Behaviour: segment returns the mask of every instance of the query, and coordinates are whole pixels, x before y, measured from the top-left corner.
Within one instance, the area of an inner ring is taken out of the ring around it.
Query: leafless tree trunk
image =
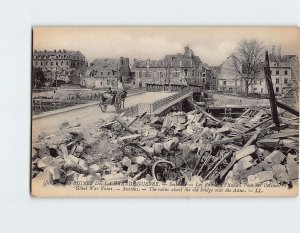
[[[232,57],[233,65],[237,74],[240,76],[242,82],[244,82],[245,86],[245,92],[247,95],[249,91],[249,87],[252,83],[253,79],[255,79],[257,75],[260,71],[262,62],[261,59],[263,56],[263,51],[264,49],[263,42],[258,41],[254,39],[250,40],[245,40],[239,43],[238,47],[237,47],[236,51],[233,52]]]

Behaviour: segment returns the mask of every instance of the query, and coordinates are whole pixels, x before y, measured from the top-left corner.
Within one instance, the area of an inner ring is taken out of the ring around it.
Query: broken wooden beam
[[[271,76],[271,72],[269,62],[269,58],[268,51],[266,51],[265,54],[265,64],[264,69],[267,86],[268,91],[269,95],[269,99],[271,108],[272,118],[273,116],[273,121],[278,129],[279,131],[279,125],[280,123],[277,108],[275,95],[272,82]]]
[[[289,112],[294,115],[298,116],[299,118],[299,111],[289,106],[288,105],[277,100],[276,101],[276,105],[281,108]]]
[[[200,107],[196,104],[194,100],[190,99],[187,99],[190,104],[191,104],[198,110],[203,114],[213,120],[223,125],[224,123],[213,116],[205,111],[206,110],[201,109],[201,107]]]
[[[128,127],[124,121],[116,117],[114,117],[114,120],[121,124],[121,126],[125,129],[130,133],[132,134],[136,134],[138,132],[135,130],[133,130]]]

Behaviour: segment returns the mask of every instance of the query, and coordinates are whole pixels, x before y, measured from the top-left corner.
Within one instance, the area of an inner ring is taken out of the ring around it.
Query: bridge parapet
[[[146,83],[146,90],[149,92],[159,92],[163,91],[178,92],[188,89],[192,90],[194,92],[199,92],[203,90],[203,88],[202,86],[194,85],[188,85],[190,86],[175,84],[160,84],[150,83]]]
[[[147,114],[155,114],[166,109],[175,104],[178,103],[186,98],[188,98],[192,96],[192,91],[188,88],[187,88],[183,90],[182,91],[175,94],[156,101],[149,103],[140,103],[130,107],[122,109],[121,112],[124,112],[125,117],[126,116],[142,114],[142,113],[147,112]]]

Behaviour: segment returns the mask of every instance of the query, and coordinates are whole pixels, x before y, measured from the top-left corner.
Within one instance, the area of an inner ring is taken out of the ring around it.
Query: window
[[[101,87],[103,84],[102,80],[100,83]]]
[[[107,80],[107,85],[110,85],[110,80]]]
[[[66,65],[69,65],[69,62],[67,60]]]
[[[287,84],[288,83],[288,79],[286,77],[284,80],[284,84]]]
[[[253,88],[254,91],[257,91],[257,88]]]
[[[276,78],[276,84],[279,84],[279,78]]]
[[[51,67],[53,64],[53,62],[51,62]]]
[[[110,72],[108,72],[108,75],[110,75]]]
[[[139,77],[142,77],[142,71],[139,71]]]
[[[279,87],[275,87],[277,88],[275,89],[277,94],[279,91]]]
[[[111,82],[112,87],[113,86],[115,86],[115,81],[113,79]]]
[[[46,65],[49,63],[46,61],[45,64]]]
[[[43,62],[39,63],[42,65],[43,65]]]
[[[206,75],[206,73],[204,73],[203,72],[202,77],[205,77]]]
[[[262,83],[262,81],[260,81],[260,86]]]
[[[261,88],[261,93],[263,93],[263,88]]]
[[[203,79],[203,83],[205,83],[206,79],[204,77]]]
[[[58,65],[58,62],[56,62],[56,65]]]
[[[226,81],[223,81],[223,85],[226,85]]]
[[[36,65],[38,65],[38,62],[35,62]]]
[[[288,75],[288,71],[286,69],[284,72],[285,75]]]
[[[276,75],[279,75],[279,70],[277,70],[276,73]]]

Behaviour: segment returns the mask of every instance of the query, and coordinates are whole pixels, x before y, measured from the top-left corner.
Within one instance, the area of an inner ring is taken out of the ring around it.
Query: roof
[[[91,66],[87,68],[90,69],[98,69],[98,70],[102,69],[111,70],[117,70],[120,66],[120,58],[96,58],[91,64]]]
[[[69,56],[77,52],[81,53],[78,51],[65,50],[61,50],[47,51],[48,50],[40,51],[35,51],[37,50],[33,51],[33,56],[41,56],[43,58],[47,58],[44,56],[53,57],[58,56],[60,57]]]

